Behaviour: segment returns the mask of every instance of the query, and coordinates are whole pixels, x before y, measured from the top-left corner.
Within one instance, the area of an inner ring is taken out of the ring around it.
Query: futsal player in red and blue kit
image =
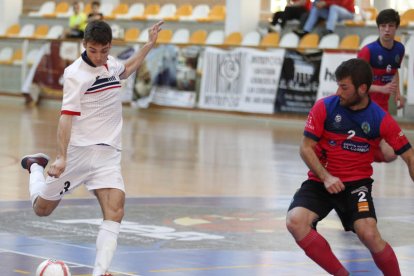
[[[399,87],[399,74],[398,70],[404,57],[405,49],[403,44],[395,40],[395,35],[400,23],[400,18],[398,12],[392,9],[385,9],[380,12],[376,19],[379,35],[377,40],[363,47],[357,57],[366,60],[371,66],[374,74],[373,83],[369,91],[371,99],[381,106],[384,110],[388,111],[389,100],[391,95],[393,95],[398,108],[403,107],[404,99],[401,95]],[[396,159],[397,157],[391,147],[383,141],[380,144],[380,149],[375,156],[375,161],[382,162],[390,162]]]
[[[395,276],[401,275],[397,259],[392,247],[382,238],[377,227],[377,219],[371,194],[373,179],[371,179],[373,170],[371,164],[374,160],[374,152],[380,141],[384,139],[406,163],[412,178],[414,177],[414,151],[406,137],[391,115],[370,99],[368,93],[373,77],[370,65],[362,59],[351,59],[342,63],[335,71],[338,87],[336,95],[321,99],[315,103],[308,116],[304,132],[304,137],[300,149],[300,155],[309,168],[308,178],[294,196],[287,215],[287,228],[297,243],[312,260],[332,275],[349,275],[347,269],[341,264],[332,251],[328,243],[316,230],[317,223],[326,217],[330,211],[334,209],[340,218],[345,231],[354,231],[363,244],[369,249],[376,264],[384,275]]]

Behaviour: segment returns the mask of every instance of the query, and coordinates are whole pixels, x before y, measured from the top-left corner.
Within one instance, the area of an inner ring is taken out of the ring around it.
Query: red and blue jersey
[[[392,80],[398,69],[399,69],[403,59],[405,51],[404,45],[398,41],[394,41],[393,47],[390,49],[383,47],[378,39],[362,48],[358,54],[358,58],[364,59],[371,65],[374,75],[373,84],[382,86],[392,81]],[[388,111],[388,102],[391,94],[386,94],[379,92],[371,91],[370,94],[371,99],[381,106],[384,110]]]
[[[338,96],[331,96],[318,100],[312,108],[308,116],[304,132],[305,136],[317,142],[315,151],[322,165],[327,169],[329,173],[341,179],[341,181],[353,181],[371,177],[373,171],[371,163],[374,161],[374,154],[379,145],[380,140],[383,139],[393,148],[396,154],[401,154],[412,147],[397,123],[390,114],[371,101],[367,107],[361,110],[354,111],[340,105]],[[321,181],[311,170],[308,174],[310,180]]]

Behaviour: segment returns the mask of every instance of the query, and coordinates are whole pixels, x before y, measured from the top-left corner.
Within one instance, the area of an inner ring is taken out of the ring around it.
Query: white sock
[[[31,174],[30,172],[29,189],[30,197],[33,205],[40,192],[45,184],[44,168],[36,163],[33,163],[30,168]]]
[[[95,264],[92,276],[98,276],[106,273],[110,265],[115,251],[117,246],[117,242],[118,236],[120,229],[120,223],[108,220],[104,220],[101,225],[97,238],[96,242],[96,246],[97,250],[96,255]]]

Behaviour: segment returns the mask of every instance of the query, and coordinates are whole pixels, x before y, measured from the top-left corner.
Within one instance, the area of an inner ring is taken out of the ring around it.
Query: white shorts
[[[67,164],[65,170],[59,178],[47,176],[46,181],[46,185],[40,193],[41,197],[47,200],[58,200],[62,198],[65,193],[69,192],[83,183],[89,191],[104,188],[115,188],[125,192],[124,182],[121,173],[121,152],[111,146],[103,145],[95,145],[91,146],[80,147],[76,146],[69,146],[67,153]]]

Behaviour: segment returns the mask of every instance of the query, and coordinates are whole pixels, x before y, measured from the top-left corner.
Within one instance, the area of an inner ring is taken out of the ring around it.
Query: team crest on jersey
[[[395,57],[395,61],[398,65],[400,63],[401,59],[400,55],[396,55]]]
[[[361,126],[361,128],[365,134],[368,134],[370,131],[370,126],[368,122],[363,122]]]

